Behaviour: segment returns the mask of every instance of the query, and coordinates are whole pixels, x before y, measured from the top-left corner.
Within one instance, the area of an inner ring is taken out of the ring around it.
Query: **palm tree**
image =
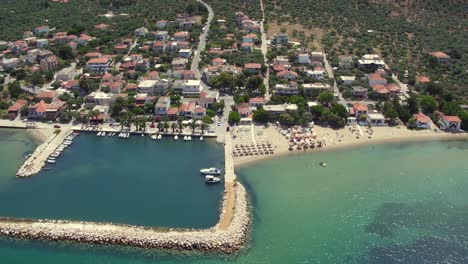
[[[164,128],[167,133],[168,128],[169,130],[169,126],[168,122],[167,122],[162,123],[164,124]]]
[[[177,124],[176,123],[172,123],[171,126],[172,132],[173,134],[176,128],[177,128]]]
[[[177,121],[178,125],[178,129],[179,128],[181,133],[182,133],[183,127],[183,123],[182,125],[183,119],[182,117],[179,117]]]
[[[193,122],[190,123],[190,127],[192,128],[192,134],[196,133],[195,132],[195,129],[199,126],[196,124],[197,123],[192,120]]]
[[[206,129],[209,128],[208,124],[207,124],[203,122],[200,126],[201,131],[202,135]]]
[[[160,131],[164,128],[164,124],[161,122],[160,121],[157,125],[158,131]]]

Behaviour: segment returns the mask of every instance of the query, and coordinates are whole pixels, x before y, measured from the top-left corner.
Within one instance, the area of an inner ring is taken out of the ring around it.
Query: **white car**
[[[219,122],[218,121],[217,126],[221,126],[221,122]]]

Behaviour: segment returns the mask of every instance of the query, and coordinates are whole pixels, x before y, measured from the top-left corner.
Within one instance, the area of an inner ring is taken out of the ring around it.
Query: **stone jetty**
[[[50,220],[4,219],[0,219],[0,236],[18,238],[57,241],[67,241],[94,244],[119,245],[136,247],[178,250],[193,250],[231,253],[242,248],[249,230],[250,220],[246,189],[239,183],[235,183],[235,207],[230,224],[227,228],[214,227],[200,230],[191,229],[159,231],[148,227],[102,223]],[[220,222],[225,215],[221,213]],[[223,201],[223,208],[227,202]]]
[[[45,142],[38,146],[31,156],[27,159],[17,172],[17,177],[28,177],[38,173],[45,166],[47,158],[49,157],[66,138],[68,136],[72,133],[72,131],[69,126],[68,126],[61,129],[60,133],[55,133],[48,138]]]

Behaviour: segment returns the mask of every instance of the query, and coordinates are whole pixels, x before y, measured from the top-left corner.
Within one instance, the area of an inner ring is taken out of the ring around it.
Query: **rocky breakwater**
[[[236,183],[235,188],[235,194],[236,198],[235,207],[230,225],[227,228],[221,229],[216,226],[208,229],[196,230],[191,229],[159,231],[157,229],[135,226],[106,223],[83,222],[54,220],[35,220],[13,219],[0,219],[0,236],[17,238],[47,240],[54,241],[69,241],[82,243],[99,244],[120,245],[147,248],[169,249],[174,250],[189,250],[212,251],[231,253],[240,249],[245,242],[247,234],[249,230],[250,220],[248,209],[248,202],[246,190],[240,183]],[[225,216],[222,212],[220,217]]]

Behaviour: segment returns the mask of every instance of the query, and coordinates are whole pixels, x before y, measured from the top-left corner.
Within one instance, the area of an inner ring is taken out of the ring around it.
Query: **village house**
[[[180,22],[179,23],[179,28],[184,29],[190,29],[194,27],[196,25],[196,21],[192,19],[186,19],[188,20],[184,20]]]
[[[168,31],[157,31],[155,34],[155,40],[165,41],[166,40],[169,38],[169,34]]]
[[[36,42],[36,47],[40,49],[44,48],[49,47],[49,43],[48,39],[37,39]]]
[[[139,83],[138,84],[137,92],[140,93],[153,94],[154,92],[154,88],[157,82],[156,80],[144,80]]]
[[[166,97],[162,96],[164,97],[160,97],[155,105],[155,115],[164,116],[168,115],[168,111],[170,107],[170,97]]]
[[[316,94],[317,95],[321,92],[328,91],[332,91],[332,87],[328,84],[324,83],[306,83],[302,85],[304,92],[307,96],[312,96],[312,94]]]
[[[253,97],[255,98],[250,98],[249,101],[249,106],[252,107],[257,107],[255,108],[263,107],[265,105],[266,101],[264,97]]]
[[[252,33],[250,34],[246,34],[248,35],[243,36],[243,42],[253,43],[257,39],[257,35]]]
[[[166,20],[160,20],[156,22],[156,27],[160,29],[165,28],[168,23],[168,21]]]
[[[207,92],[203,91],[200,93],[200,97],[197,104],[205,108],[210,108],[219,98],[219,92],[215,91]]]
[[[371,85],[371,88],[381,97],[386,98],[391,97],[395,97],[399,95],[401,91],[401,90],[396,84],[392,83],[388,84],[384,84],[386,85],[379,84],[375,84]]]
[[[110,63],[108,58],[93,58],[95,59],[90,59],[87,63],[87,70],[88,70],[93,73],[102,73],[100,74],[107,72],[109,66],[109,62]]]
[[[275,65],[283,65],[288,67],[290,63],[289,60],[288,56],[276,56],[275,61]]]
[[[211,65],[214,66],[220,66],[226,64],[226,60],[218,57],[211,60]]]
[[[104,24],[102,23],[94,26],[95,29],[104,30],[108,28],[109,26],[108,24]]]
[[[26,106],[27,106],[28,102],[27,100],[23,99],[18,99],[13,105],[8,108],[8,114],[15,117],[21,114],[21,109]]]
[[[193,71],[189,70],[183,70],[181,74],[181,78],[184,80],[192,80],[196,79],[195,77],[195,73]]]
[[[222,65],[218,66],[209,66],[203,69],[202,78],[206,83],[209,83],[212,78],[218,76],[223,72],[225,72],[229,73],[233,75],[237,75],[240,71],[238,68],[233,65]]]
[[[202,89],[201,85],[200,80],[175,80],[173,84],[173,90],[179,92],[181,92],[184,96],[189,95],[200,95]]]
[[[89,52],[85,54],[84,57],[90,59],[99,58],[103,55],[101,53],[97,52]]]
[[[46,25],[42,26],[40,26],[33,29],[32,33],[35,35],[46,34],[48,34],[50,30],[50,27]]]
[[[147,28],[143,27],[135,29],[135,31],[134,32],[136,37],[145,37],[148,32],[149,32]]]
[[[43,119],[52,120],[57,118],[58,116],[59,111],[64,105],[64,103],[59,101],[52,102],[50,105],[42,100],[41,101],[35,104],[28,107],[28,118],[33,119]]]
[[[173,36],[174,41],[184,41],[188,40],[189,36],[189,33],[185,31],[179,31],[181,32],[176,32]]]
[[[319,80],[323,80],[325,77],[325,71],[322,69],[317,70],[313,69],[315,70],[306,70],[304,73],[305,76],[308,77],[313,78]]]
[[[417,84],[424,85],[429,83],[432,81],[426,76],[419,75],[417,76],[416,76],[415,80],[415,84],[419,85]]]
[[[354,107],[350,109],[350,114],[353,115],[354,113],[355,118],[359,118],[362,115],[368,115],[368,106],[365,104],[360,103],[356,103],[352,106]]]
[[[289,83],[291,84],[276,84],[273,89],[273,93],[274,95],[287,96],[296,95],[299,93],[299,89],[297,83],[293,82]]]
[[[298,110],[298,106],[295,104],[290,104],[284,103],[286,104],[272,105],[264,105],[263,108],[266,111],[272,114],[273,115],[279,115],[286,112],[294,112]]]
[[[311,61],[317,61],[321,63],[324,63],[324,56],[323,52],[311,52]]]
[[[306,53],[300,53],[297,55],[298,63],[303,64],[310,64],[311,62],[309,55]]]
[[[48,71],[55,71],[55,68],[56,70],[58,64],[56,56],[50,56],[40,60],[40,69],[45,72]]]
[[[339,58],[339,66],[340,68],[349,69],[354,67],[354,60],[352,56],[348,55],[340,55]]]
[[[385,64],[384,60],[381,59],[379,55],[373,54],[367,54],[363,55],[362,59],[358,60],[358,65],[357,63],[358,68],[373,72],[378,69],[383,69],[385,68]]]
[[[355,80],[355,76],[340,76],[340,78],[344,85],[352,85]]]
[[[184,58],[188,58],[191,57],[192,52],[191,49],[180,49],[178,53],[179,56]]]
[[[258,63],[248,63],[244,65],[244,70],[251,73],[259,73],[261,71],[262,67],[262,65]]]
[[[360,86],[354,86],[352,87],[353,91],[353,95],[360,98],[366,98],[368,95],[368,89],[364,88]]]
[[[241,45],[241,50],[246,52],[251,53],[253,50],[253,43],[249,42],[243,42]]]
[[[289,41],[289,37],[287,33],[277,33],[279,34],[274,34],[273,39],[272,37],[271,44],[274,45],[288,45]]]
[[[153,43],[153,51],[156,52],[165,52],[166,48],[166,43],[165,43],[161,41],[157,41]]]
[[[296,80],[298,78],[298,74],[296,72],[288,70],[286,70],[278,73],[277,76],[282,79],[287,81]]]
[[[377,71],[379,72],[369,74],[367,78],[368,78],[368,82],[370,86],[374,85],[375,84],[386,85],[388,80],[381,75],[385,73],[384,71]]]
[[[188,59],[186,58],[175,58],[171,63],[171,68],[174,70],[181,70],[185,69],[188,63]]]
[[[128,45],[126,44],[118,44],[114,46],[114,51],[117,53],[126,53],[128,49]]]
[[[383,126],[387,125],[385,119],[384,115],[380,113],[368,113],[367,117],[367,123],[371,124],[373,126]]]
[[[439,51],[429,52],[430,56],[431,56],[435,58],[440,62],[445,63],[450,61],[451,57],[445,53],[441,51]]]
[[[81,88],[79,84],[79,80],[70,80],[62,82],[61,86],[63,89],[71,91],[71,90],[75,90],[79,92]]]
[[[439,121],[440,129],[447,131],[452,131],[459,132],[461,127],[461,119],[457,116],[449,116],[443,115],[440,119]]]
[[[41,92],[35,96],[36,99],[40,101],[51,102],[56,98],[58,97],[58,92],[56,91],[43,91]]]
[[[429,129],[430,127],[431,119],[427,116],[424,114],[420,112],[421,113],[413,114],[413,117],[416,121],[415,126],[416,128],[425,129]]]

